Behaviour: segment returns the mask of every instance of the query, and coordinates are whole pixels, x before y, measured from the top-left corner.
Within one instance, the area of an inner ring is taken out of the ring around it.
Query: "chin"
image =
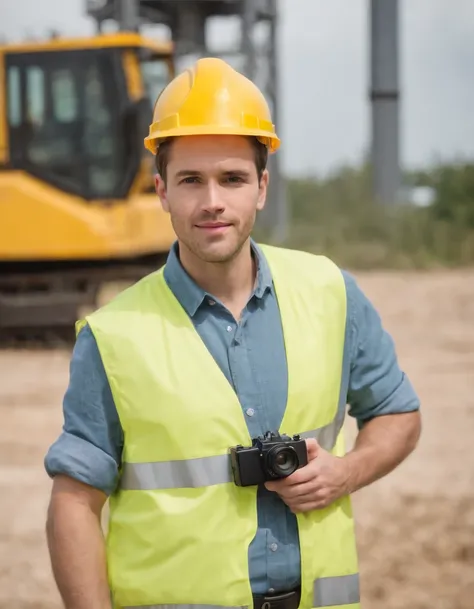
[[[225,251],[209,251],[205,250],[198,253],[198,257],[205,262],[210,263],[225,263],[231,260],[235,257],[235,252],[233,249],[231,252]]]
[[[209,244],[203,248],[198,247],[195,251],[196,255],[203,261],[211,263],[224,263],[233,259],[240,250],[242,246],[235,244],[231,244],[222,242],[222,243]]]

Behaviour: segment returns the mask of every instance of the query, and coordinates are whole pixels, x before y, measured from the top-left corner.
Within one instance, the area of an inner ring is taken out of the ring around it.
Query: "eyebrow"
[[[184,169],[177,172],[175,176],[177,178],[187,177],[192,176],[201,176],[203,173],[197,170],[188,169]],[[251,174],[245,170],[228,170],[221,173],[223,175],[228,177],[232,176],[243,177],[247,177]]]
[[[176,173],[175,177],[180,178],[180,177],[184,177],[192,175],[201,175],[201,172],[195,170],[187,169],[183,169],[185,170],[181,170]]]
[[[247,177],[251,174],[248,171],[244,170],[229,170],[224,172],[223,171],[223,175],[228,176]]]

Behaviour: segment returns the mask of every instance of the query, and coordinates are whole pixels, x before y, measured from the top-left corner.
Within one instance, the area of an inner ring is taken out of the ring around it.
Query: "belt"
[[[301,595],[301,589],[299,588],[288,592],[281,592],[276,594],[262,595],[253,595],[254,609],[298,609]]]

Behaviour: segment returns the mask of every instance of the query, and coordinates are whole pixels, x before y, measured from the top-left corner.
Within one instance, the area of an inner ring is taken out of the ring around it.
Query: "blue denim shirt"
[[[286,359],[280,315],[269,267],[261,250],[252,242],[258,265],[256,287],[238,323],[217,298],[198,287],[181,266],[176,245],[171,249],[165,269],[165,280],[192,320],[197,331],[238,396],[252,437],[278,429],[285,410],[288,384]],[[45,459],[46,470],[51,477],[63,473],[110,494],[116,487],[123,443],[121,426],[95,340],[87,325],[77,339],[70,365],[70,382],[64,398],[64,427],[59,437],[50,448]],[[349,404],[349,414],[357,419],[359,426],[374,416],[418,410],[419,401],[408,379],[399,367],[392,339],[383,328],[377,312],[359,288],[351,275],[344,271],[347,299],[347,314],[342,377],[339,405],[342,410]],[[296,518],[276,494],[261,488],[258,493],[258,531],[249,548],[249,567],[252,590],[257,594],[291,589],[300,583],[299,543]]]

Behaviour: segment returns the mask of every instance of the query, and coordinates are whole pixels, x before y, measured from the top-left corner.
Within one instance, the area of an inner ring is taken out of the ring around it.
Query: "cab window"
[[[11,164],[17,168],[21,168],[62,189],[86,198],[115,198],[123,195],[123,185],[126,163],[123,138],[121,131],[121,113],[126,102],[126,92],[115,65],[113,53],[107,50],[86,50],[55,53],[50,52],[12,55],[7,57],[7,78],[9,93],[7,97]]]

